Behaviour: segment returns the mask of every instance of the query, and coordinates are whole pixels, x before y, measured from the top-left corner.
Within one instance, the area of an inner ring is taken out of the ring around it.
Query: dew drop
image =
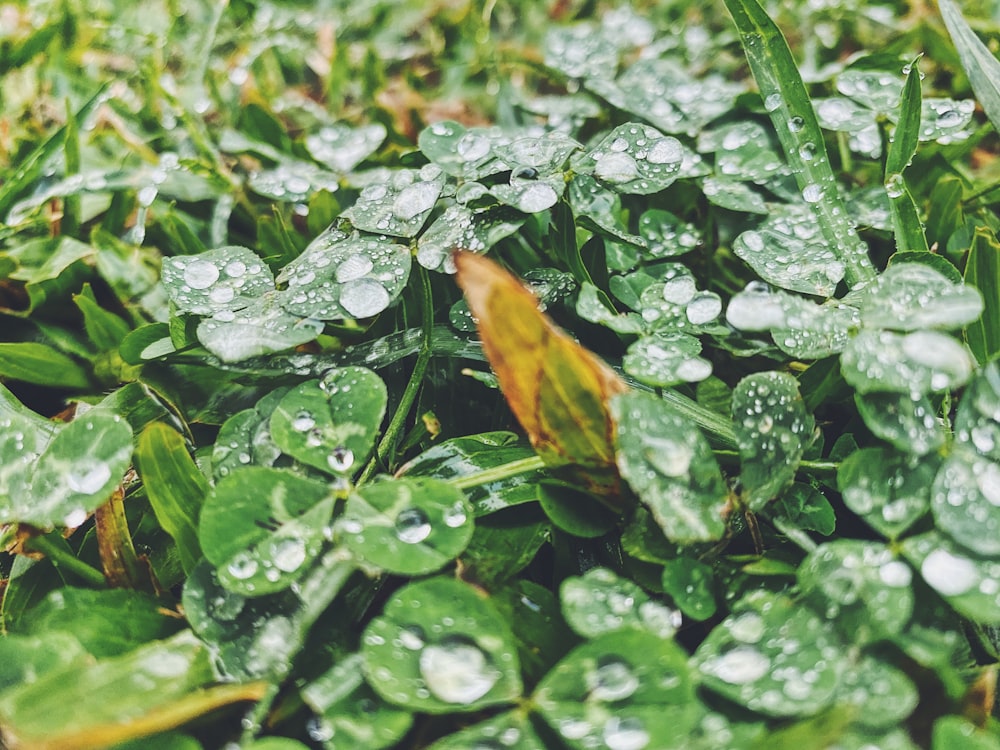
[[[444,513],[443,519],[446,525],[450,528],[456,528],[461,526],[467,522],[467,514],[464,506],[461,502],[457,502]]]
[[[651,738],[640,720],[634,717],[624,717],[613,716],[605,723],[603,731],[603,740],[609,750],[642,750],[648,746]]]
[[[373,316],[383,311],[390,303],[390,295],[383,286],[374,280],[366,278],[362,278],[346,284],[341,291],[339,300],[340,304],[348,314],[355,318],[365,318]]]
[[[66,476],[66,482],[69,488],[75,492],[82,494],[93,495],[100,491],[111,477],[111,468],[105,463],[99,463],[94,465],[71,471]]]
[[[345,259],[338,267],[335,275],[336,279],[339,283],[345,283],[359,279],[370,273],[374,267],[373,261],[367,256],[359,254],[354,254]]]
[[[927,583],[944,596],[958,596],[968,591],[974,587],[979,579],[979,574],[974,564],[968,559],[956,556],[943,549],[938,549],[932,551],[924,560],[921,566],[921,575]]]
[[[395,524],[395,532],[398,539],[407,544],[415,544],[423,541],[431,534],[432,528],[427,515],[419,508],[414,507],[402,510],[396,517]]]
[[[802,194],[803,200],[809,203],[818,203],[823,197],[823,189],[821,185],[814,183],[808,185],[803,189]]]
[[[315,425],[315,420],[312,415],[312,414],[306,411],[300,411],[291,422],[292,429],[298,432],[306,432],[312,429]]]
[[[768,673],[771,667],[770,660],[757,650],[749,647],[738,647],[710,661],[705,665],[708,671],[727,683],[739,685],[755,682]]]
[[[185,283],[193,289],[205,289],[211,286],[217,281],[220,275],[218,268],[213,263],[202,260],[194,260],[185,267],[183,275]]]
[[[344,472],[351,468],[354,462],[355,458],[352,450],[342,446],[333,450],[327,457],[327,464],[333,471],[340,472]]]
[[[392,211],[395,217],[404,221],[409,221],[416,218],[433,207],[440,192],[440,185],[430,182],[418,182],[403,189],[396,197],[393,203]]]
[[[639,687],[639,681],[629,665],[618,657],[604,657],[598,660],[597,669],[588,678],[590,693],[592,697],[600,701],[611,702],[623,700],[632,695]]]
[[[595,176],[604,181],[614,183],[627,183],[639,178],[639,174],[636,162],[628,153],[615,153],[596,154]]]
[[[257,561],[244,552],[239,554],[233,558],[227,567],[227,571],[234,579],[241,580],[246,580],[255,574],[258,569],[258,565]]]
[[[70,529],[74,529],[82,525],[86,520],[88,515],[85,509],[81,508],[76,508],[65,515],[62,523],[65,528]]]
[[[304,540],[296,537],[290,537],[277,540],[270,547],[270,558],[278,570],[288,573],[297,571],[306,559],[307,553]]]
[[[422,650],[419,659],[419,670],[431,694],[447,703],[467,705],[485,696],[501,677],[499,670],[490,663],[485,653],[474,644],[458,638],[452,638],[437,644],[429,645]]]

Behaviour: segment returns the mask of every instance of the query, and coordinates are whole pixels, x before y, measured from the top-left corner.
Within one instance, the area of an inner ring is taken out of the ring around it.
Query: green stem
[[[816,460],[800,460],[798,466],[799,470],[811,472],[817,474],[834,474],[839,470],[840,462]],[[714,450],[715,457],[720,460],[720,462],[729,464],[738,462],[739,456],[738,451],[726,450]]]
[[[37,536],[31,538],[25,545],[26,550],[43,554],[58,568],[70,573],[89,586],[97,588],[103,588],[107,585],[104,575],[99,571],[75,557],[71,551],[54,542],[45,536]]]
[[[539,456],[531,456],[460,477],[457,477],[446,481],[459,489],[466,489],[498,481],[521,474],[544,469],[546,465]]]
[[[675,391],[665,388],[662,393],[662,398],[669,403],[677,411],[716,438],[719,443],[733,448],[737,446],[736,435],[731,421],[716,412],[710,410],[693,400]]]
[[[418,265],[417,274],[422,321],[422,337],[415,364],[398,405],[383,436],[378,445],[375,454],[361,473],[357,483],[361,484],[369,480],[381,466],[385,465],[417,397],[432,355],[433,317],[433,299],[427,270]]]

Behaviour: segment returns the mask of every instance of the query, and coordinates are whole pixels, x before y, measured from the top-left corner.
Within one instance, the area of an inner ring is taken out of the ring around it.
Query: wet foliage
[[[1000,94],[999,23],[987,7],[737,0],[712,3],[354,2],[39,0],[0,7],[0,745],[16,748],[327,748],[662,750],[1000,748],[994,701],[1000,638]]]

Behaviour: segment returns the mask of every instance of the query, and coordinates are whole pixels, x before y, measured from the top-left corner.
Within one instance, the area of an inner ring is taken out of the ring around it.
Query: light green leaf
[[[429,746],[427,750],[468,750],[472,748],[511,748],[515,747],[519,750],[547,750],[546,746],[537,734],[524,710],[515,709],[460,731],[453,733]]]
[[[363,189],[354,205],[343,212],[342,216],[350,220],[355,228],[376,234],[407,238],[415,236],[423,226],[437,202],[444,186],[441,169],[432,163],[419,170],[402,169],[394,171],[387,182],[378,182]]]
[[[118,416],[103,410],[91,409],[60,430],[37,460],[31,446],[38,438],[23,429],[31,423],[21,422],[18,430],[3,439],[0,448],[5,454],[3,464],[14,467],[3,471],[0,477],[0,522],[15,522],[26,523],[42,528],[57,526],[75,527],[108,498],[119,483],[132,457],[132,432],[128,424]]]
[[[715,613],[717,605],[715,596],[713,571],[711,566],[689,557],[679,557],[665,562],[662,575],[663,590],[670,595],[676,604],[687,617],[699,621],[707,620]]]
[[[665,136],[654,128],[640,123],[627,123],[617,127],[576,163],[576,169],[584,173],[592,173],[595,178],[621,193],[648,194],[659,192],[673,183],[679,175],[683,158],[681,143],[671,136]]]
[[[420,236],[417,242],[416,261],[429,270],[453,273],[455,269],[450,255],[458,248],[478,252],[486,252],[502,239],[516,232],[524,222],[524,217],[508,208],[498,207],[477,211],[461,205],[448,206]]]
[[[650,510],[668,538],[677,542],[691,542],[719,539],[725,531],[722,515],[727,501],[727,490],[711,449],[699,430],[664,401],[651,394],[633,391],[615,397],[610,403],[617,430],[617,464],[622,476]]]
[[[702,189],[709,202],[727,210],[762,215],[770,214],[770,209],[765,202],[762,195],[742,182],[727,178],[705,177],[702,184]]]
[[[948,537],[936,532],[930,532],[919,536],[907,538],[902,543],[902,552],[919,571],[925,582],[939,594],[960,614],[975,622],[995,624],[1000,622],[1000,588],[995,584],[1000,578],[1000,561],[993,559],[985,559],[967,550]]]
[[[915,203],[902,174],[912,159],[921,133],[921,104],[920,75],[915,61],[910,67],[902,94],[899,119],[888,147],[885,165],[884,183],[888,196],[897,248],[898,252],[925,252],[929,249]]]
[[[594,638],[606,633],[634,629],[649,631],[665,639],[671,638],[681,622],[680,613],[652,599],[638,585],[627,579],[621,578],[608,568],[596,567],[579,577],[573,576],[566,578],[560,586],[560,598],[563,615],[570,626],[576,633],[585,638]]]
[[[841,367],[845,380],[863,394],[875,391],[883,391],[921,395],[959,387],[965,384],[972,375],[974,364],[971,354],[952,337],[935,331],[921,330],[902,335],[883,330],[874,331],[866,329],[850,340],[841,357]]]
[[[371,453],[384,416],[388,397],[384,382],[372,371],[357,366],[333,369],[321,381],[309,380],[290,390],[279,402],[270,418],[270,432],[275,444],[285,453],[304,463],[326,472],[341,475],[353,475]]]
[[[748,507],[755,512],[781,493],[794,479],[802,454],[812,439],[814,420],[807,412],[794,377],[783,372],[771,371],[754,374],[743,378],[734,389],[731,406],[738,443],[741,464],[740,479]]]
[[[372,620],[361,637],[365,676],[376,692],[389,702],[409,709],[434,714],[476,711],[489,706],[511,703],[520,697],[522,688],[517,654],[512,635],[500,613],[484,593],[458,580],[439,577],[412,583],[395,593],[386,604],[382,615]]]
[[[285,305],[279,294],[273,292],[250,302],[237,310],[219,310],[211,317],[203,319],[198,325],[197,334],[199,341],[213,354],[226,363],[236,362],[255,357],[282,351],[313,341],[323,331],[324,325],[321,321],[289,314],[282,309]]]
[[[431,124],[418,135],[418,145],[422,154],[449,175],[475,180],[512,169],[510,165],[498,158],[496,148],[509,142],[512,138],[505,129],[480,127],[467,129],[457,122],[445,120]]]
[[[360,486],[350,495],[342,516],[337,523],[336,530],[343,542],[360,560],[391,572],[412,575],[420,575],[438,570],[459,555],[465,549],[473,533],[472,508],[460,490],[451,484],[433,478],[405,478]]]
[[[953,283],[927,264],[907,262],[890,264],[876,281],[863,289],[854,301],[860,311],[862,324],[871,328],[885,328],[900,331],[915,331],[934,328],[954,329],[977,320],[983,309],[983,299],[974,287]]]
[[[344,123],[336,123],[324,126],[316,132],[307,136],[305,140],[306,147],[312,157],[330,169],[345,174],[350,172],[360,163],[378,149],[388,133],[385,126],[378,121],[358,127],[353,127]]]
[[[965,391],[957,411],[954,424],[954,434],[957,442],[985,457],[1000,464],[1000,364],[995,360],[981,368]]]
[[[623,370],[641,382],[651,386],[664,387],[675,385],[680,383],[701,381],[711,375],[712,369],[711,362],[699,356],[702,347],[698,338],[685,334],[666,334],[642,337],[630,345],[622,363]]]
[[[260,596],[287,588],[319,553],[325,539],[324,530],[332,517],[334,500],[325,484],[286,472],[259,467],[249,467],[231,474],[218,483],[206,499],[200,516],[199,537],[205,557],[219,569],[219,583],[228,590],[246,596]]]
[[[931,490],[931,506],[938,528],[964,547],[983,556],[1000,556],[1000,464],[962,448],[956,448],[947,457],[939,468]]]
[[[605,634],[575,649],[544,677],[532,698],[541,716],[570,748],[656,747],[671,750],[682,747],[688,733],[698,721],[703,710],[694,700],[694,690],[686,653],[672,641],[642,630],[626,630]]]
[[[847,671],[840,691],[841,701],[856,707],[857,722],[869,728],[889,730],[905,721],[917,706],[919,698],[917,689],[906,673],[894,666],[871,655],[865,655]],[[879,743],[881,750],[889,750],[886,745]]]
[[[735,604],[732,614],[712,630],[696,651],[693,660],[706,688],[766,716],[783,717],[812,715],[829,705],[835,697],[847,665],[843,657],[843,647],[831,624],[808,608],[786,596],[765,591],[754,591]],[[800,645],[794,650],[783,648],[790,641]]]
[[[332,748],[347,742],[367,750],[378,750],[392,746],[406,734],[413,722],[413,714],[386,703],[365,683],[362,672],[363,660],[360,654],[353,654],[339,662],[326,672],[302,689],[302,698],[318,715],[316,721],[310,725],[310,734],[313,739],[322,741]]]
[[[31,342],[2,342],[0,346],[0,376],[41,386],[75,390],[86,390],[91,387],[91,381],[87,370],[75,360],[58,350],[46,344]]]
[[[167,257],[163,261],[161,283],[178,312],[202,315],[212,315],[222,311],[233,312],[246,308],[253,300],[274,289],[274,279],[270,270],[252,250],[238,246],[227,246],[192,256]]]
[[[395,301],[404,287],[409,276],[411,259],[408,249],[384,237],[348,235],[332,226],[312,241],[300,256],[286,266],[277,277],[278,283],[288,285],[279,303],[292,314],[323,320],[372,317],[383,311]]]
[[[864,448],[854,452],[841,463],[837,476],[837,485],[848,508],[860,516],[875,530],[890,539],[895,539],[927,513],[930,506],[930,487],[938,466],[937,462],[924,460],[906,453],[886,448]]]
[[[858,644],[870,643],[899,634],[908,622],[914,607],[914,594],[911,585],[913,572],[909,565],[899,560],[888,547],[879,543],[847,539],[839,539],[821,545],[809,554],[798,569],[798,583],[803,593],[815,592],[819,597],[826,619],[834,623],[843,636]]]
[[[179,433],[162,423],[156,422],[145,428],[139,436],[135,454],[135,461],[151,505],[159,523],[175,541],[185,572],[189,574],[202,555],[197,533],[201,505],[209,489],[208,483],[189,454],[183,438]]]
[[[923,456],[942,447],[946,438],[943,426],[937,418],[933,405],[926,396],[914,397],[910,394],[887,392],[872,392],[863,394],[856,394],[855,399],[859,412],[868,428],[876,435],[900,450],[919,456]]]

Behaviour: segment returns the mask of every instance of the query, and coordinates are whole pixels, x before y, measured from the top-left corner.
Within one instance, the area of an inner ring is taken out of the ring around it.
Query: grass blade
[[[807,92],[787,44],[780,31],[756,0],[724,0],[735,21],[752,72],[800,190],[812,209],[824,235],[845,267],[845,277],[850,286],[868,282],[876,277],[868,256],[868,248],[858,235],[838,191],[818,122]]]
[[[939,6],[942,17],[957,50],[963,67],[973,89],[987,116],[996,129],[1000,131],[1000,63],[972,30],[952,0],[939,0]]]
[[[979,362],[983,364],[1000,352],[1000,243],[991,230],[981,227],[976,231],[966,264],[964,281],[980,290],[984,301],[984,309],[980,319],[969,325],[966,330],[967,343]]]
[[[925,252],[929,250],[924,230],[916,205],[903,177],[903,173],[916,151],[921,120],[921,94],[919,73],[915,61],[910,68],[901,98],[900,117],[886,155],[884,186],[889,196],[890,210],[898,252]]]

